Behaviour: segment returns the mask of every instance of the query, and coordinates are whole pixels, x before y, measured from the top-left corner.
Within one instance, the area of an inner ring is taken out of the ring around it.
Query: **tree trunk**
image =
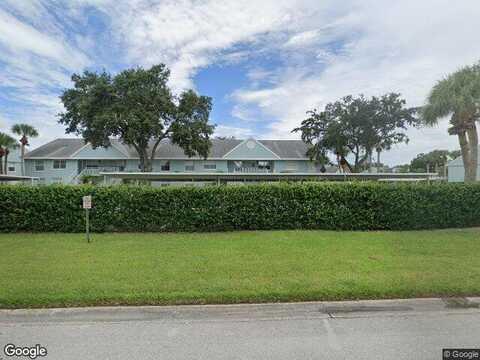
[[[469,175],[468,182],[475,182],[477,177],[478,157],[478,136],[476,126],[474,121],[470,128],[468,128],[467,132],[469,149],[470,153],[469,164]]]
[[[368,153],[368,172],[371,173],[372,171],[373,156],[371,155],[373,154],[372,150],[369,150]]]
[[[141,155],[139,160],[140,162],[139,166],[140,164],[140,172],[146,172],[146,161],[143,156],[142,157]]]
[[[464,181],[469,181],[470,175],[470,166],[469,168],[470,160],[470,153],[465,130],[457,133],[457,135],[459,140],[459,144],[461,149],[463,165],[464,165]]]
[[[141,172],[151,172],[153,168],[152,163],[152,159],[150,158],[149,157],[147,148],[142,148],[141,145],[132,144],[132,145],[135,149],[139,155],[140,169]]]
[[[25,146],[22,142],[21,147],[21,175],[24,176],[25,176],[25,164],[24,160],[25,152]]]
[[[0,146],[0,174],[3,174],[3,157],[5,153],[3,147]]]
[[[151,159],[145,158],[144,166],[142,172],[152,172],[153,168],[153,165]]]
[[[5,150],[4,161],[4,171],[3,171],[5,175],[8,175],[8,160],[9,150],[7,149]]]
[[[149,157],[147,150],[145,148],[144,155],[144,160],[145,164],[143,172],[151,172],[152,170],[152,162],[150,158]]]

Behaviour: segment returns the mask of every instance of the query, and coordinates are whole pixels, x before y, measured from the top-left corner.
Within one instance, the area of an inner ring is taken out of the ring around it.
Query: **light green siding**
[[[107,147],[109,148],[100,147],[93,149],[90,144],[89,144],[82,148],[79,152],[73,156],[76,159],[127,159],[127,156],[113,146]]]
[[[269,160],[278,159],[278,156],[277,156],[257,141],[250,139],[240,144],[229,153],[224,156],[225,159],[234,160],[246,160],[250,159],[265,160]]]
[[[173,159],[155,159],[152,164],[152,172],[186,173],[227,173],[231,172],[240,173],[306,173],[319,172],[319,167],[312,162],[299,157],[300,151],[290,143],[286,143],[286,148],[276,147],[278,155],[261,143],[253,139],[249,139],[241,142],[235,141],[236,147],[232,144],[228,146],[229,152],[224,148],[216,152],[216,158],[204,160],[199,158],[191,159],[186,158],[182,159],[182,154],[171,152]],[[89,145],[84,146],[82,141],[77,141],[73,144],[75,147],[66,152],[68,143],[65,139],[57,150],[47,148],[44,152],[37,153],[26,159],[26,175],[40,178],[42,183],[50,184],[58,182],[67,183],[77,183],[81,175],[99,176],[101,172],[140,172],[139,160],[135,154],[127,154],[125,149],[117,144],[106,148],[101,147],[94,149]],[[65,160],[66,168],[54,168],[54,159]],[[40,171],[35,169],[35,157],[42,161],[44,168]],[[65,158],[61,159],[62,153]],[[164,166],[168,163],[168,167]]]
[[[139,160],[131,159],[127,160],[126,161],[126,166],[125,171],[131,172],[135,172],[139,171]]]
[[[463,182],[464,180],[465,171],[463,166],[450,166],[449,164],[448,169],[448,181],[451,182]],[[477,168],[477,180],[480,181],[480,164]]]
[[[274,170],[279,173],[290,172],[298,172],[303,173],[318,172],[319,170],[315,163],[311,161],[305,160],[276,160],[274,166]]]
[[[66,167],[63,169],[53,169],[54,160],[48,159],[38,161],[43,161],[44,169],[43,171],[37,171],[35,167],[35,160],[31,159],[26,159],[25,161],[26,175],[40,178],[42,183],[48,184],[57,183],[71,183],[73,179],[78,173],[78,160],[66,160]]]
[[[227,161],[223,160],[154,160],[153,167],[153,172],[160,172],[162,164],[166,163],[166,161],[169,161],[170,165],[170,172],[175,172],[228,172]],[[193,165],[193,170],[187,170],[185,165]],[[210,165],[214,165],[214,167]],[[207,165],[207,167],[204,166]]]

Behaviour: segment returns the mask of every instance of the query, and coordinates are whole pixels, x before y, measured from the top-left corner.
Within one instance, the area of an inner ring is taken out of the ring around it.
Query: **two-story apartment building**
[[[7,169],[7,174],[10,175],[14,175],[18,176],[22,175],[22,165],[21,160],[20,149],[11,149],[9,155],[8,154]]]
[[[319,166],[306,156],[307,145],[300,140],[258,140],[251,138],[246,140],[228,139],[212,139],[212,145],[209,155],[206,159],[199,157],[187,157],[181,148],[166,140],[158,146],[153,164],[153,174],[192,174],[192,180],[195,174],[276,174],[319,173]],[[89,143],[85,144],[83,139],[67,138],[54,140],[28,153],[25,158],[26,175],[40,178],[40,183],[49,184],[56,183],[77,184],[83,175],[100,176],[111,173],[134,173],[139,172],[139,158],[135,149],[124,144],[120,140],[112,139],[110,147],[93,149]],[[268,179],[268,175],[261,178]]]

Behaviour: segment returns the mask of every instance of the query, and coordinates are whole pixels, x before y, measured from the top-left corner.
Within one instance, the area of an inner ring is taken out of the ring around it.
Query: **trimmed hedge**
[[[114,231],[213,231],[267,229],[324,229],[347,230],[376,230],[385,229],[400,230],[480,226],[480,184],[391,184],[371,183],[331,183],[271,184],[235,186],[179,187],[162,188],[115,186],[110,187],[76,186],[41,186],[37,187],[4,185],[0,187],[0,232],[32,231],[37,232],[84,232],[84,212],[81,208],[82,196],[89,194],[93,195],[93,208],[90,215],[92,230],[97,232]]]

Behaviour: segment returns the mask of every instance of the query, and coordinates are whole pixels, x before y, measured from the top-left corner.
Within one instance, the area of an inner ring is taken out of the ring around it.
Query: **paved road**
[[[100,308],[12,311],[0,310],[0,332],[1,360],[14,359],[3,355],[3,347],[8,343],[25,346],[39,343],[48,349],[47,359],[132,359],[289,359],[416,359],[441,359],[441,348],[446,347],[480,348],[480,298],[471,298],[451,301],[436,299],[390,301],[378,301],[218,306]]]

